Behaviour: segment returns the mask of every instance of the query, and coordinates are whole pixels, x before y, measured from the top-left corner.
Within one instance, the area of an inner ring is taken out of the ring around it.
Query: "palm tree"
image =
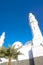
[[[4,58],[3,57],[8,59],[8,65],[11,65],[11,61],[12,59],[16,59],[17,60],[18,59],[18,55],[22,54],[23,53],[19,53],[21,52],[17,50],[21,48],[21,47],[15,49],[15,46],[9,46],[8,48],[2,47],[0,47],[0,58]]]
[[[11,65],[11,61],[12,59],[16,59],[17,60],[18,55],[22,54],[20,53],[21,52],[17,50],[20,48],[15,49],[15,46],[9,46],[6,53],[5,52],[5,57],[7,57],[9,61],[8,64],[9,65]]]
[[[17,61],[18,55],[22,54],[20,53],[21,52],[17,50],[20,48],[22,47],[20,47],[16,49],[15,50],[15,46],[10,46],[7,48],[4,47],[0,48],[1,52],[0,50],[0,57],[3,57],[8,58],[8,65],[11,65],[11,61],[12,59],[16,59]]]

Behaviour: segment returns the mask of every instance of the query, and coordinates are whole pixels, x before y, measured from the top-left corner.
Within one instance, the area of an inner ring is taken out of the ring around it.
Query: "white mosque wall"
[[[33,57],[36,57],[43,56],[43,46],[38,46],[40,47],[33,47],[32,49]]]

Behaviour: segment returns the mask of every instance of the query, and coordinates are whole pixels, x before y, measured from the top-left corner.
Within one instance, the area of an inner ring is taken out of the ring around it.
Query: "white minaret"
[[[5,33],[4,31],[0,37],[0,47],[2,47],[4,42],[5,37]]]
[[[43,39],[40,29],[38,25],[38,22],[35,17],[32,13],[29,13],[29,22],[31,27],[33,38],[33,45],[36,46],[40,46],[38,45],[43,44]]]

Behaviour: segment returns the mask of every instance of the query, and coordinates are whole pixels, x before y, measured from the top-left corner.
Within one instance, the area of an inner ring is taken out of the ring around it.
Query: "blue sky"
[[[9,44],[13,45],[11,44],[17,41],[19,41],[23,43],[23,44],[28,41],[32,39],[32,33],[29,25],[28,18],[28,14],[31,12],[34,14],[38,21],[40,29],[41,29],[42,35],[43,33],[43,0],[39,1],[40,0],[0,0],[0,34],[1,36],[2,32],[5,32],[5,39],[4,46],[8,47],[8,43]]]

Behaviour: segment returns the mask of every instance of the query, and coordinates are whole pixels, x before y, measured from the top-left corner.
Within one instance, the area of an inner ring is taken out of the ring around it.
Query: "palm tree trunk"
[[[18,57],[16,60],[16,65],[18,65]]]
[[[9,57],[8,65],[11,65],[11,57]]]

